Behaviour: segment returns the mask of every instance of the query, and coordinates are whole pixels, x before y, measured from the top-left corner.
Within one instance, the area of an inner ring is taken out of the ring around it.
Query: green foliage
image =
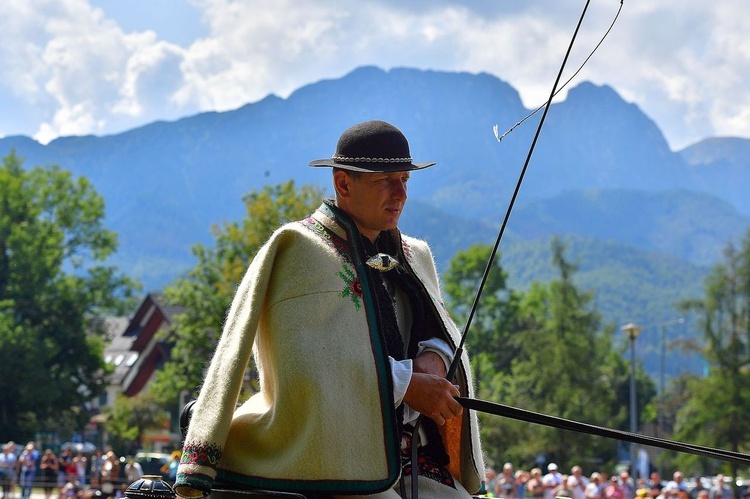
[[[607,383],[603,381],[602,372],[606,351],[600,348],[599,314],[589,309],[592,295],[579,291],[571,281],[576,268],[564,259],[564,245],[555,239],[552,244],[553,262],[559,273],[559,278],[546,285],[534,284],[526,295],[522,308],[523,336],[528,347],[523,357],[515,363],[512,371],[514,392],[509,395],[514,404],[540,412],[574,420],[596,423],[611,422],[605,401],[611,394]],[[514,446],[517,451],[534,452],[547,452],[559,461],[568,462],[573,455],[580,459],[604,454],[604,445],[601,440],[548,428],[536,428],[528,437],[529,447]]]
[[[487,370],[477,369],[476,377],[480,380],[486,371],[492,373],[507,371],[520,348],[516,337],[510,333],[514,328],[511,322],[516,319],[519,302],[519,296],[507,288],[507,275],[496,258],[487,278],[477,309],[472,320],[466,346],[475,358],[478,366],[485,366]],[[443,280],[447,298],[447,305],[455,317],[457,323],[465,326],[483,274],[490,256],[491,246],[475,245],[464,251],[459,251],[451,262]],[[485,357],[480,362],[477,357]]]
[[[214,227],[215,247],[209,248],[197,244],[192,251],[198,262],[185,277],[177,280],[165,290],[165,297],[170,302],[185,307],[185,312],[176,316],[174,329],[166,338],[172,345],[171,358],[157,374],[152,389],[162,401],[175,400],[181,391],[196,392],[203,378],[203,372],[215,349],[228,310],[235,291],[253,257],[275,229],[287,222],[300,219],[310,214],[319,204],[323,194],[319,189],[309,186],[296,188],[293,181],[274,186],[268,186],[259,191],[253,191],[244,198],[247,216],[240,222],[228,222]],[[246,390],[252,391],[252,386],[245,386]]]
[[[695,313],[705,341],[703,353],[710,366],[709,375],[705,378],[690,380],[686,389],[690,395],[685,405],[677,412],[675,430],[677,437],[699,444],[727,448],[733,451],[747,451],[750,445],[750,373],[748,369],[750,365],[750,232],[742,239],[739,250],[731,244],[726,247],[723,261],[715,266],[705,282],[705,298],[685,301],[681,304],[686,311]],[[686,465],[697,465],[694,458],[684,457],[679,461]],[[730,475],[737,476],[736,464],[731,464]]]
[[[0,359],[5,375],[0,378],[0,437],[19,439],[34,432],[54,430],[55,426],[44,428],[44,422],[59,419],[61,413],[72,411],[101,392],[106,381],[103,357],[103,332],[93,327],[90,319],[103,313],[121,311],[132,290],[132,283],[113,268],[102,264],[117,248],[117,236],[103,227],[104,202],[85,178],[73,179],[70,173],[52,166],[25,171],[19,158],[12,152],[0,166]]]
[[[653,378],[658,379],[661,364],[660,331],[658,325],[682,315],[676,307],[677,302],[701,296],[701,282],[709,271],[673,258],[648,252],[611,241],[602,242],[587,237],[563,237],[569,259],[579,265],[572,281],[581,289],[594,291],[593,302],[605,323],[620,324],[631,321],[646,326],[637,340],[638,357]],[[535,241],[517,241],[509,244],[503,253],[502,264],[509,273],[509,287],[525,291],[534,282],[547,282],[555,277],[550,243],[547,239]],[[694,364],[698,354],[673,350],[666,359],[665,370],[667,377],[675,376]],[[690,341],[695,332],[684,326],[670,331]],[[614,339],[616,343],[626,343],[624,335],[618,332]]]
[[[127,454],[131,448],[142,448],[141,439],[145,430],[162,428],[169,423],[170,416],[153,394],[147,392],[131,397],[119,394],[111,407],[107,408],[107,430],[111,437],[110,443],[117,454]]]
[[[553,239],[551,246],[552,263],[559,276],[546,284],[534,282],[524,294],[508,291],[505,271],[496,263],[487,285],[488,301],[480,305],[477,335],[471,352],[478,381],[478,396],[514,406],[578,421],[622,428],[627,424],[630,367],[620,352],[612,349],[614,327],[601,328],[600,314],[593,307],[593,294],[582,291],[572,282],[577,268],[566,259],[564,243]],[[564,462],[581,461],[595,457],[611,464],[615,456],[615,444],[608,440],[481,414],[482,435],[489,464],[496,466],[508,460],[527,467],[533,466],[537,453],[546,453],[548,458]],[[444,278],[446,291],[455,314],[462,317],[471,291],[478,284],[490,248],[477,246],[457,254]],[[649,405],[655,394],[654,385],[640,368],[637,377],[639,407],[646,413],[653,412]]]

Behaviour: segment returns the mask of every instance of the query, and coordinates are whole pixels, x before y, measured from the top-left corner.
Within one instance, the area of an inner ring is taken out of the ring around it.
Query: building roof
[[[104,351],[105,362],[115,367],[109,384],[119,387],[128,397],[139,393],[148,383],[156,370],[169,357],[169,348],[160,338],[157,332],[170,328],[175,315],[184,311],[184,307],[169,305],[161,294],[148,293],[131,317],[110,316],[99,319],[93,327],[103,328],[108,341]]]
[[[110,380],[110,384],[117,385],[121,384],[131,366],[134,364],[138,357],[138,353],[131,350],[132,345],[135,337],[126,335],[127,328],[131,320],[127,317],[113,316],[103,318],[103,327],[108,339],[108,343],[104,350],[104,354],[105,362],[114,366],[114,371]]]

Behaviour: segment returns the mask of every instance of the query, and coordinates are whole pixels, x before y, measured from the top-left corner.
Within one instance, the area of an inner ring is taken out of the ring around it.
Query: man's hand
[[[463,407],[453,398],[460,395],[458,386],[451,384],[445,377],[446,372],[445,365],[440,356],[433,352],[426,352],[413,360],[413,371],[411,380],[404,397],[404,402],[413,409],[430,418],[437,424],[442,426],[446,420],[462,415]]]

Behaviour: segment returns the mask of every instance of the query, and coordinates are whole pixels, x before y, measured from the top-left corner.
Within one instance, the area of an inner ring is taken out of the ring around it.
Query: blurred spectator
[[[113,451],[109,450],[105,455],[106,461],[103,463],[100,477],[101,481],[101,490],[105,496],[114,496],[115,492],[118,488],[119,484],[120,463]]]
[[[58,484],[61,490],[64,486],[69,480],[68,476],[70,468],[72,468],[73,454],[72,450],[70,448],[66,448],[61,451],[58,460],[59,464],[58,475]]]
[[[716,476],[715,481],[711,487],[708,492],[709,499],[734,499],[734,494],[732,489],[725,483],[724,479],[724,475],[720,474]]]
[[[556,463],[550,463],[548,466],[548,473],[542,478],[542,482],[544,490],[544,499],[553,499],[555,491],[562,483],[563,479],[562,475],[558,471],[558,467]]]
[[[522,470],[517,470],[515,473],[515,499],[524,499],[526,496],[526,484],[530,477],[529,473]]]
[[[635,497],[638,499],[650,498],[651,496],[650,489],[643,478],[638,478],[636,487],[635,492]]]
[[[667,499],[687,499],[689,496],[687,491],[687,487],[683,479],[683,474],[679,471],[675,471],[673,475],[673,480],[669,481],[662,491],[662,495]]]
[[[526,488],[530,497],[536,499],[541,499],[544,494],[544,489],[542,481],[541,468],[533,468],[530,473],[530,477],[526,484]]]
[[[1,454],[0,455],[0,478],[2,485],[3,499],[9,499],[13,494],[13,486],[15,482],[15,478],[17,467],[17,456],[11,450],[12,441],[10,443],[3,445]]]
[[[43,489],[45,493],[45,497],[49,499],[53,490],[58,489],[58,483],[57,485],[59,465],[57,457],[54,454],[51,449],[46,449],[41,459],[39,467],[41,471],[41,479],[43,483]]]
[[[143,470],[140,464],[135,459],[131,457],[128,461],[125,467],[125,471],[126,481],[128,485],[143,477]]]
[[[571,470],[571,474],[568,478],[567,485],[573,499],[586,499],[586,488],[588,484],[588,480],[583,476],[581,467],[576,465]]]
[[[691,499],[697,499],[700,492],[704,491],[709,492],[711,485],[711,481],[702,477],[696,477],[694,486],[692,488],[688,485],[688,494]]]
[[[645,483],[649,489],[651,497],[656,498],[661,496],[664,485],[661,480],[660,474],[657,472],[651,472],[649,480]]]
[[[39,453],[35,448],[34,442],[28,442],[18,460],[20,463],[21,469],[20,473],[21,499],[29,499],[33,488],[33,483],[37,468],[37,463],[39,459]]]
[[[101,450],[97,449],[91,458],[91,463],[90,476],[99,478],[101,475],[103,465],[106,459]]]
[[[19,476],[20,474],[21,464],[19,460],[20,451],[17,447],[14,441],[9,441],[8,446],[10,451],[15,457],[15,468],[13,471],[11,478],[10,493],[11,497],[15,497],[15,488],[18,483]]]
[[[612,476],[607,486],[604,490],[603,495],[603,499],[624,499],[624,494],[621,486],[617,476]]]
[[[80,484],[75,480],[73,481],[68,481],[63,487],[59,499],[73,499],[82,497],[83,493],[83,490]]]
[[[602,495],[602,491],[601,476],[598,472],[595,472],[590,476],[590,480],[585,490],[585,495],[586,499],[601,499]]]
[[[561,497],[572,498],[573,492],[569,486],[569,475],[562,475],[562,479],[560,483],[556,489],[554,489],[553,493],[555,497]]]
[[[495,489],[495,497],[510,499],[514,498],[515,492],[515,477],[513,473],[513,467],[511,463],[504,463],[502,474],[497,477]]]
[[[490,497],[491,497],[495,488],[497,477],[495,470],[491,467],[487,466],[485,469],[485,488]]]
[[[100,474],[98,475],[92,475],[90,478],[90,486],[81,495],[81,499],[104,499],[105,497],[101,490],[100,483]]]
[[[620,472],[620,483],[623,493],[624,499],[634,499],[635,495],[635,485],[627,471]]]
[[[75,470],[75,474],[78,482],[82,486],[86,484],[86,476],[88,465],[88,459],[80,450],[72,460],[72,463]]]

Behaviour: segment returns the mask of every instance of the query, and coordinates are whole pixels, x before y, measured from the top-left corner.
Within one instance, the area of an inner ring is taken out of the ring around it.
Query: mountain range
[[[499,142],[492,130],[496,124],[501,134],[528,114],[516,90],[494,75],[398,68],[387,71],[374,67],[361,67],[342,77],[308,84],[285,98],[272,95],[232,111],[203,113],[171,122],[157,122],[116,135],[61,137],[44,146],[25,135],[0,138],[0,154],[15,149],[28,166],[51,163],[89,178],[107,203],[107,226],[119,233],[121,247],[112,262],[144,283],[146,290],[158,290],[194,263],[189,248],[195,243],[211,244],[210,224],[244,217],[243,195],[262,186],[289,181],[322,186],[330,192],[330,171],[306,167],[309,161],[331,156],[340,133],[354,123],[379,118],[397,125],[407,135],[415,161],[437,161],[437,166],[413,174],[402,229],[431,243],[441,271],[456,252],[475,243],[493,244],[542,113],[537,113]],[[624,101],[611,86],[583,82],[570,89],[565,99],[552,105],[530,162],[500,250],[513,285],[522,288],[534,280],[552,278],[548,240],[555,234],[567,240],[571,258],[580,262],[579,282],[596,293],[595,302],[608,322],[621,323],[633,321],[645,324],[643,353],[653,352],[659,324],[675,317],[672,301],[701,294],[703,277],[720,258],[723,246],[744,234],[750,226],[750,139],[712,137],[679,151],[671,151],[656,123],[634,104]]]

